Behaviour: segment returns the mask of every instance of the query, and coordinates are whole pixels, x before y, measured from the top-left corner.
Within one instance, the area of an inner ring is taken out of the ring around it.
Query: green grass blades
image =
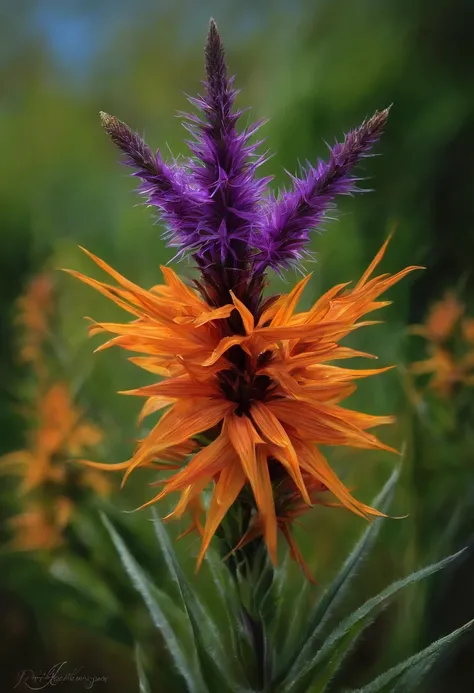
[[[404,587],[416,584],[458,560],[465,552],[460,551],[394,582],[376,596],[369,599],[351,614],[341,619],[340,612],[354,577],[376,541],[382,520],[377,520],[368,527],[343,564],[338,574],[308,617],[305,613],[306,600],[302,590],[294,599],[294,591],[287,589],[289,572],[287,560],[276,570],[272,586],[268,593],[262,622],[264,643],[262,666],[263,676],[261,684],[257,686],[250,675],[255,656],[245,639],[240,583],[232,580],[226,564],[211,552],[206,560],[208,571],[206,576],[213,586],[212,605],[201,599],[198,582],[190,583],[180,564],[169,536],[157,514],[152,512],[153,525],[163,566],[160,572],[160,588],[141,566],[113,525],[104,515],[102,519],[129,578],[144,602],[152,622],[159,632],[169,654],[170,664],[181,682],[179,690],[196,693],[338,693],[335,678],[361,635]],[[356,693],[403,693],[418,690],[435,662],[472,626],[472,622],[438,641],[379,676]],[[140,693],[154,693],[146,677],[151,658],[145,659],[150,649],[140,642],[135,649]],[[399,476],[397,467],[374,502],[383,512],[388,510]]]
[[[365,687],[349,693],[415,693],[420,685],[425,681],[437,659],[446,654],[453,644],[464,634],[474,626],[473,620],[446,636],[438,640],[416,654],[379,676]]]
[[[277,658],[278,668],[275,674],[275,681],[283,681],[290,671],[294,671],[295,663],[302,651],[316,650],[328,634],[328,626],[332,616],[344,599],[354,578],[363,562],[376,542],[383,521],[382,517],[371,522],[350,553],[336,576],[308,616],[308,603],[303,593],[309,585],[305,583],[297,603],[285,604],[284,600],[287,563],[278,571],[275,583],[275,601],[279,605],[273,626],[275,642],[287,642],[291,648],[288,655]],[[397,466],[380,492],[370,505],[379,509],[383,512],[387,512],[393,497],[400,474],[401,466]]]
[[[359,636],[365,629],[388,604],[395,595],[407,586],[412,585],[437,572],[459,558],[465,552],[463,550],[438,562],[413,573],[407,577],[393,583],[375,597],[368,600],[352,614],[342,621],[326,638],[323,645],[314,647],[313,642],[309,640],[306,646],[302,649],[293,666],[278,688],[278,693],[322,693],[327,690],[330,682],[341,664]]]
[[[154,586],[149,577],[142,569],[128,549],[120,536],[106,517],[102,515],[102,520],[108,531],[119,556],[126,571],[135,588],[144,601],[154,626],[159,630],[176,669],[189,693],[207,693],[207,688],[203,679],[193,634],[186,621],[185,614],[177,608],[168,595]]]
[[[108,531],[123,565],[133,585],[142,598],[153,623],[160,633],[173,665],[181,680],[181,690],[191,693],[253,693],[246,681],[236,633],[239,627],[239,618],[232,585],[223,577],[221,568],[226,569],[215,560],[213,566],[214,580],[220,584],[220,591],[216,589],[216,599],[223,599],[218,608],[229,609],[228,626],[225,630],[217,625],[199,596],[196,584],[190,585],[178,561],[167,533],[156,513],[153,513],[153,524],[160,552],[164,560],[165,572],[160,573],[160,582],[170,582],[171,590],[165,591],[157,587],[150,576],[139,564],[107,517],[102,516],[102,520]],[[144,656],[141,648],[136,655],[140,690],[148,691]]]
[[[152,693],[152,691],[145,670],[144,660],[144,656],[141,648],[138,642],[135,646],[135,660],[137,669],[137,673],[139,686],[139,693]]]
[[[217,592],[217,598],[225,598],[220,607],[229,611],[229,632],[220,631],[197,594],[196,585],[191,586],[180,566],[167,533],[154,508],[152,514],[155,533],[171,579],[174,584],[193,634],[204,677],[211,690],[223,691],[228,690],[243,693],[246,689],[244,685],[245,675],[240,663],[239,654],[233,632],[238,622],[238,614],[233,585],[216,575],[215,582],[222,582]],[[219,568],[215,565],[215,572]]]

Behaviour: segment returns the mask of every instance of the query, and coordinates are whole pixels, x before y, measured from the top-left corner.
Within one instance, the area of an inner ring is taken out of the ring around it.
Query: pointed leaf
[[[160,631],[178,671],[184,680],[190,693],[204,693],[206,689],[195,650],[188,653],[183,648],[182,638],[177,636],[162,606],[166,596],[153,585],[130,552],[121,538],[105,515],[101,514],[102,521],[106,528],[120,557],[125,569],[137,591],[142,596],[155,627]]]
[[[393,684],[397,682],[401,686],[396,689],[402,691],[414,691],[439,656],[447,651],[448,648],[463,634],[472,628],[474,624],[473,620],[444,637],[438,640],[416,654],[397,665],[378,677],[366,686],[353,693],[391,693],[394,691]]]
[[[137,672],[139,684],[139,693],[152,693],[151,688],[146,675],[144,667],[143,658],[143,654],[141,649],[138,643],[136,643],[135,648],[135,659],[137,668]]]
[[[240,622],[239,603],[238,596],[236,592],[235,584],[232,580],[229,571],[224,564],[223,560],[216,555],[211,546],[206,552],[204,559],[209,569],[215,590],[215,600],[219,599],[219,604],[216,604],[216,608],[220,609],[223,613],[228,626],[233,651],[238,659],[242,662],[244,661],[242,650],[242,638],[243,634]]]
[[[318,642],[324,642],[326,627],[333,612],[342,601],[346,595],[352,579],[357,573],[360,565],[372,548],[378,536],[383,518],[377,518],[368,526],[347,558],[331,584],[313,610],[307,621],[308,625],[302,638],[294,646],[293,655],[289,662],[286,658],[280,661],[279,678],[283,676],[284,672],[293,666],[303,647],[310,648],[315,648]],[[372,506],[386,512],[390,504],[400,476],[401,465],[397,465],[382,489],[373,501]],[[301,599],[300,604],[304,605]]]
[[[295,693],[299,691],[305,691],[308,679],[314,678],[314,672],[318,670],[318,675],[323,675],[321,672],[327,661],[334,657],[337,651],[340,658],[343,652],[347,653],[352,645],[353,636],[357,637],[362,631],[399,591],[409,585],[414,584],[445,567],[463,554],[465,549],[459,552],[393,583],[375,597],[368,600],[352,614],[341,622],[326,638],[319,650],[315,650],[313,641],[309,641],[304,647],[278,690],[285,693]]]
[[[76,556],[70,555],[65,555],[55,559],[50,568],[51,574],[58,580],[71,586],[76,590],[80,592],[97,604],[100,604],[101,609],[113,613],[118,613],[121,609],[116,597],[110,589],[109,586],[91,566],[91,564]]]
[[[360,565],[372,548],[378,536],[384,518],[377,518],[371,522],[347,558],[338,574],[331,585],[318,604],[312,617],[311,624],[317,625],[312,635],[315,640],[321,633],[332,612],[343,599],[347,592],[351,580],[357,572]],[[386,512],[393,498],[394,492],[400,476],[401,465],[397,465],[382,489],[372,502],[372,506]]]
[[[167,533],[154,507],[152,511],[154,529],[169,572],[170,576],[177,588],[186,614],[202,659],[202,664],[210,671],[217,669],[213,675],[220,680],[216,683],[223,692],[225,687],[232,691],[242,691],[232,674],[236,663],[236,653],[229,657],[224,648],[224,639],[204,605],[199,599],[195,589],[192,589],[179,564]],[[244,672],[239,672],[242,676]]]

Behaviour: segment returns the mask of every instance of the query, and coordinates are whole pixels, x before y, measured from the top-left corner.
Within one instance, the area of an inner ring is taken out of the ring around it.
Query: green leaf
[[[50,568],[51,573],[55,579],[69,585],[100,606],[103,611],[116,614],[120,611],[120,605],[115,596],[107,584],[87,562],[77,556],[67,555],[55,559]]]
[[[205,562],[209,570],[215,590],[214,595],[214,599],[216,602],[216,608],[221,610],[227,625],[230,636],[232,650],[235,654],[235,658],[242,663],[242,667],[245,669],[244,663],[246,660],[246,655],[245,646],[247,642],[246,637],[241,624],[240,605],[235,584],[232,580],[231,576],[222,559],[216,555],[211,545],[206,552],[205,557]]]
[[[323,691],[328,680],[326,676],[326,666],[332,669],[330,660],[336,656],[340,663],[353,644],[354,639],[370,624],[381,609],[385,607],[394,595],[407,586],[416,583],[442,569],[461,556],[465,552],[465,548],[459,552],[393,583],[375,597],[368,600],[352,614],[341,622],[326,638],[319,650],[314,648],[314,641],[309,640],[304,647],[278,690],[285,693],[290,693],[304,690],[309,679],[314,680],[315,671],[321,681],[321,687],[313,689]],[[332,670],[332,676],[336,670]]]
[[[143,654],[141,649],[138,643],[136,643],[135,648],[135,660],[137,668],[137,672],[139,684],[139,693],[151,693],[151,688],[147,677],[145,671],[143,659]]]
[[[182,630],[178,636],[170,621],[173,615],[169,598],[155,586],[151,583],[149,578],[141,568],[127,547],[106,516],[101,514],[102,521],[106,528],[120,557],[126,571],[130,578],[132,583],[143,599],[150,615],[153,623],[160,632],[176,667],[178,672],[183,678],[190,693],[203,693],[208,690],[205,685],[196,652],[191,639],[190,645],[185,651],[184,646],[186,640],[190,641]]]
[[[227,654],[224,648],[224,642],[223,633],[219,632],[217,626],[196,594],[196,590],[191,587],[179,564],[167,533],[156,511],[152,508],[153,523],[158,541],[168,569],[169,574],[178,591],[198,648],[204,670],[213,676],[216,685],[222,692],[226,688],[237,693],[243,690],[232,674],[232,670],[237,660],[237,653]],[[243,671],[238,671],[237,675],[243,676]]]
[[[281,679],[288,670],[294,666],[295,662],[303,648],[307,649],[316,647],[317,643],[324,641],[328,623],[334,611],[343,600],[349,588],[352,579],[357,573],[360,565],[372,548],[378,536],[383,518],[378,518],[371,522],[347,558],[331,584],[306,620],[308,624],[303,635],[293,647],[293,654],[289,661],[285,657],[280,663],[277,679]],[[382,489],[372,502],[373,506],[379,508],[382,512],[386,512],[392,500],[394,492],[400,476],[401,465],[397,465]],[[300,603],[304,608],[305,602],[301,599]]]
[[[474,624],[474,620],[471,621],[444,637],[436,641],[418,653],[412,656],[389,670],[364,687],[352,693],[395,693],[394,683],[398,683],[396,691],[411,693],[420,685],[439,656],[445,653],[450,646],[463,634],[470,630]]]
[[[334,610],[343,600],[348,590],[352,580],[357,573],[359,566],[373,547],[377,538],[384,518],[377,518],[371,522],[345,561],[341,569],[311,615],[309,630],[312,640],[315,641],[324,637],[324,628]],[[397,465],[381,491],[372,502],[372,506],[386,512],[391,504],[396,486],[400,477],[401,465]]]

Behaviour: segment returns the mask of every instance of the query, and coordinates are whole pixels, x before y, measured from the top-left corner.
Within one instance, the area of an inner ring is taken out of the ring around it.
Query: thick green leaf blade
[[[90,563],[74,555],[65,555],[55,559],[50,568],[51,573],[55,579],[69,585],[79,592],[83,594],[95,603],[100,605],[101,609],[109,613],[118,613],[120,610],[120,605],[115,596],[107,584],[93,568]]]
[[[316,640],[323,636],[324,627],[335,609],[345,597],[352,579],[356,574],[361,563],[372,549],[380,531],[383,518],[374,519],[364,532],[347,558],[338,574],[316,607],[310,621],[310,629],[312,639]],[[372,502],[372,506],[386,512],[393,498],[394,492],[400,476],[401,465],[397,465],[382,489]]]
[[[216,601],[219,600],[215,607],[221,609],[225,619],[230,636],[232,651],[236,661],[240,661],[244,670],[246,636],[243,630],[240,611],[241,607],[236,589],[236,585],[231,576],[222,559],[215,554],[212,547],[209,547],[205,555],[205,562],[209,570],[213,585],[215,589],[214,593]]]
[[[378,536],[383,518],[378,518],[370,523],[343,564],[340,570],[318,603],[314,608],[308,620],[308,625],[302,638],[296,644],[289,663],[287,658],[280,662],[279,672],[277,676],[280,680],[288,670],[292,667],[303,648],[315,648],[318,642],[323,642],[327,625],[334,611],[343,600],[350,586],[352,579],[357,573],[360,565],[372,548]],[[394,492],[400,476],[401,465],[397,465],[382,489],[372,502],[373,506],[378,508],[383,512],[387,511],[393,497]]]
[[[421,684],[423,679],[428,673],[438,657],[444,653],[459,637],[471,629],[474,624],[474,620],[471,621],[444,637],[436,641],[421,651],[392,668],[361,689],[357,689],[354,693],[392,693],[394,683],[398,683],[397,690],[409,693],[414,692],[417,686]]]
[[[155,627],[160,631],[175,665],[179,673],[183,678],[190,693],[204,693],[206,689],[202,676],[196,652],[187,653],[183,648],[181,640],[176,634],[160,602],[166,597],[152,584],[106,516],[101,515],[104,524],[120,557],[121,561],[135,588],[144,601]]]
[[[202,659],[203,670],[218,670],[218,674],[214,672],[215,685],[219,687],[223,692],[226,688],[237,693],[242,693],[243,689],[235,679],[235,672],[237,660],[237,652],[226,653],[224,646],[225,639],[196,593],[196,590],[191,587],[177,559],[168,535],[156,511],[152,508],[153,523],[157,539],[168,569],[169,574],[179,593],[186,614]],[[243,672],[239,670],[240,678],[244,677]]]
[[[328,636],[321,647],[315,651],[312,641],[308,641],[285,678],[278,690],[282,693],[294,693],[305,690],[306,682],[313,676],[315,671],[319,673],[321,669],[340,647],[345,642],[346,653],[352,645],[351,641],[346,641],[347,635],[352,631],[358,636],[377,614],[401,590],[409,585],[414,584],[444,568],[462,555],[465,551],[464,549],[435,564],[430,565],[408,576],[393,583],[375,597],[368,600],[352,614],[341,622]]]

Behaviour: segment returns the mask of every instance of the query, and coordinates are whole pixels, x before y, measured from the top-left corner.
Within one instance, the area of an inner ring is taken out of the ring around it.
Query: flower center
[[[250,362],[250,357],[237,345],[228,351],[228,359],[234,367],[218,372],[218,378],[221,389],[227,399],[238,404],[235,414],[241,416],[249,413],[253,401],[263,401],[268,398],[276,385],[269,376],[257,372]],[[257,371],[271,359],[271,352],[265,352],[259,359],[257,365]]]

